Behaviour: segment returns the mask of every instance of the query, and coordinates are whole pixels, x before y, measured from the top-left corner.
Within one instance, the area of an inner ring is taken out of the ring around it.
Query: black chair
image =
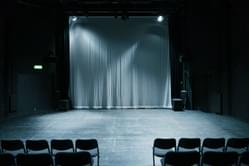
[[[195,151],[193,150],[200,152],[200,148],[201,142],[200,138],[181,138],[178,143],[177,150],[178,151]]]
[[[170,152],[166,153],[164,160],[163,166],[169,165],[178,166],[186,166],[199,165],[200,163],[200,153],[196,151],[190,151],[186,152]]]
[[[237,165],[238,157],[238,153],[236,152],[205,152],[202,157],[202,162],[201,160],[202,165],[206,165],[217,166],[228,166]]]
[[[16,157],[17,166],[52,166],[53,164],[53,160],[50,154],[46,153],[42,154],[43,153],[39,154],[18,154]]]
[[[55,156],[55,165],[58,166],[92,166],[92,161],[91,154],[88,152],[58,152]]]
[[[226,146],[226,150],[227,152],[234,151],[240,153],[244,153],[242,152],[248,151],[248,149],[249,139],[247,138],[231,138],[227,140]]]
[[[51,154],[54,155],[58,152],[74,152],[74,150],[73,141],[69,139],[53,139],[55,140],[51,140]]]
[[[225,148],[225,138],[207,138],[205,139],[204,139],[201,149],[202,154],[207,151],[216,151],[223,152]]]
[[[48,140],[26,140],[26,152],[29,153],[46,153],[50,154],[50,150],[49,145],[47,141]]]
[[[240,155],[239,164],[240,166],[245,165],[249,166],[249,150],[248,152],[244,152]]]
[[[14,155],[17,155],[19,153],[25,153],[25,149],[24,144],[21,140],[1,140],[2,152],[5,153],[10,153]]]
[[[155,166],[155,157],[157,157],[164,158],[165,154],[170,151],[176,151],[176,139],[172,138],[157,138],[154,140],[153,149],[153,166]]]
[[[2,153],[4,154],[0,154],[0,165],[3,166],[14,166],[15,164],[15,158],[12,154],[6,153]]]
[[[97,165],[99,166],[99,148],[98,143],[96,139],[77,139],[75,143],[76,148],[75,146],[75,148],[76,152],[83,151],[89,152],[93,158],[96,157],[97,157]]]

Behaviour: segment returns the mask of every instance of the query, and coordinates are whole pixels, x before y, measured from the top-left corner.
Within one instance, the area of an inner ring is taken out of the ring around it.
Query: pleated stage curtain
[[[70,96],[73,108],[164,108],[171,107],[171,80],[170,71],[169,50],[168,27],[167,20],[162,23],[157,23],[155,17],[131,17],[126,20],[116,19],[113,17],[80,17],[74,22],[70,16],[69,20],[70,56]]]

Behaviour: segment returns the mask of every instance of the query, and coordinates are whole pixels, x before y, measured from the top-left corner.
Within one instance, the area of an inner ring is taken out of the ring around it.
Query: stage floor
[[[0,122],[0,139],[46,139],[48,140],[56,138],[69,138],[74,140],[78,138],[95,138],[98,140],[100,149],[100,165],[103,166],[152,166],[152,148],[153,140],[158,137],[172,137],[178,139],[182,137],[197,137],[201,138],[212,137],[223,137],[227,138],[234,137],[249,137],[249,124],[236,119],[235,118],[197,111],[193,111],[175,112],[170,110],[156,109],[128,109],[126,110],[75,110],[64,112],[47,113],[25,117],[13,118],[9,118]],[[159,165],[159,160],[156,160],[157,165]]]

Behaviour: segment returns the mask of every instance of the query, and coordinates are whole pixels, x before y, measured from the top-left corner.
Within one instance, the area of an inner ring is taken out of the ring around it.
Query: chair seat
[[[236,152],[240,154],[242,154],[242,153],[247,151],[247,150],[246,146],[245,148],[235,148],[229,147],[225,150],[228,152]]]
[[[18,154],[24,154],[25,153],[23,149],[18,149],[20,150],[15,150],[9,151],[11,150],[5,150],[4,153],[8,153],[11,154],[16,157]]]
[[[199,152],[199,148],[195,148],[191,149],[181,147],[177,149],[179,150],[177,151],[181,152],[185,152],[194,151]]]
[[[61,152],[73,152],[74,151],[72,147],[71,149],[64,150],[60,150],[54,149],[53,148],[52,155],[54,155]]]
[[[203,147],[202,153],[209,152],[223,152],[224,150],[224,148],[214,148],[216,149],[212,148],[209,148],[205,147],[204,149]]]
[[[42,150],[30,150],[26,153],[31,154],[38,154],[43,153],[44,154],[45,153],[50,154],[50,151],[48,149],[44,149]]]
[[[98,156],[98,151],[96,147],[95,149],[87,150],[81,150],[79,149],[76,151],[81,152],[89,152],[90,153],[92,157],[94,157]]]
[[[154,155],[158,157],[164,157],[167,152],[173,152],[174,151],[173,147],[172,149],[163,149],[155,147],[154,150]]]

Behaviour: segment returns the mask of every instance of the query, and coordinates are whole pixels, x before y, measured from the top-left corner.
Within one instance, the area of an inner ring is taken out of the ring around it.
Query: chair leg
[[[155,166],[155,156],[153,154],[153,166]]]
[[[97,157],[97,165],[99,166],[99,154]]]

